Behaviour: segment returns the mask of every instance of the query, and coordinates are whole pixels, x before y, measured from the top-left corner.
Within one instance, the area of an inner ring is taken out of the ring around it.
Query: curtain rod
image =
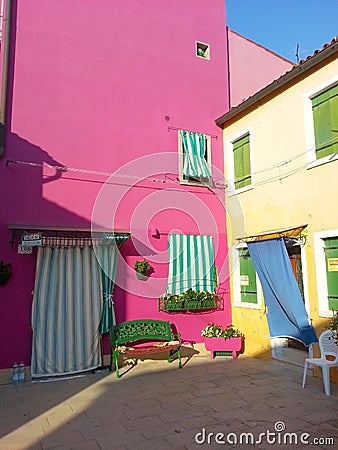
[[[168,126],[168,131],[170,130],[179,131],[183,129],[181,128],[174,127],[172,126]],[[218,139],[218,136],[217,135],[213,135],[205,133],[201,133],[202,134],[204,134],[213,138]],[[201,132],[198,132],[190,130],[184,130],[187,131],[194,133],[199,133]]]

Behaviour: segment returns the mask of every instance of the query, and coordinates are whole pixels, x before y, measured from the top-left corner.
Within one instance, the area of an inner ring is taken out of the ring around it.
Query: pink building
[[[0,206],[0,258],[12,264],[12,274],[7,284],[0,287],[1,347],[0,368],[11,367],[14,361],[33,362],[33,376],[78,372],[101,365],[98,332],[102,309],[115,312],[116,322],[142,318],[170,320],[186,341],[202,342],[201,329],[210,321],[225,325],[231,322],[225,221],[222,134],[213,121],[229,107],[229,74],[224,0],[199,0],[160,2],[153,0],[100,1],[97,6],[87,0],[30,0],[4,1],[7,20],[2,24],[1,61],[2,75],[1,116],[4,132],[0,163],[2,190]],[[157,299],[162,293],[179,294],[189,289],[221,293],[219,307],[169,313]],[[145,258],[151,264],[152,272],[145,281],[139,281],[133,268],[135,261]],[[103,339],[104,354],[109,352],[107,334]]]

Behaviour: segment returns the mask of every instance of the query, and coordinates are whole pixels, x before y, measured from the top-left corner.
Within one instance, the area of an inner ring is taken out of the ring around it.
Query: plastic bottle
[[[21,382],[25,381],[25,365],[23,361],[21,361],[19,366],[18,379]]]
[[[12,381],[13,382],[15,383],[19,381],[19,368],[17,363],[16,362],[13,364]]]

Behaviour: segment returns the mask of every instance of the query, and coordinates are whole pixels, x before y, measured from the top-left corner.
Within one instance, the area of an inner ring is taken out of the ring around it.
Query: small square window
[[[200,42],[196,42],[196,56],[206,59],[210,60],[210,46],[207,44]]]

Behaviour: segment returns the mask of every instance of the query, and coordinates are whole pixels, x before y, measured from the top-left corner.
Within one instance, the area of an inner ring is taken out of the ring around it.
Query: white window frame
[[[234,307],[237,307],[251,309],[260,310],[262,306],[263,302],[263,296],[261,284],[258,276],[256,271],[257,303],[242,302],[241,298],[241,294],[240,273],[240,262],[239,251],[243,249],[247,249],[247,245],[244,243],[241,243],[233,245],[232,250],[232,264],[233,286],[233,295]]]
[[[316,278],[317,292],[319,315],[320,317],[331,318],[332,316],[332,312],[328,306],[328,298],[327,277],[326,272],[325,245],[324,238],[338,238],[338,229],[333,229],[335,230],[330,230],[318,232],[315,232],[313,236],[314,240],[314,252],[316,272]]]
[[[184,179],[183,167],[183,157],[184,159],[183,143],[181,135],[178,131],[178,144],[179,166],[179,180],[180,184],[197,186],[201,187],[206,186],[206,187],[210,186],[212,180],[212,176],[210,178],[210,183],[206,182],[192,181]],[[206,143],[207,152],[207,156],[206,161],[212,175],[212,159],[211,152],[212,154],[211,143],[211,136],[204,134]],[[198,134],[200,133],[195,133]]]
[[[305,143],[305,147],[307,163],[307,170],[318,166],[338,159],[338,154],[333,154],[317,159],[316,160],[315,141],[315,134],[313,117],[312,106],[312,98],[320,94],[325,91],[338,82],[338,75],[331,78],[322,83],[315,88],[305,93],[303,97],[304,121]]]
[[[228,170],[227,169],[228,187],[228,195],[230,196],[253,189],[254,185],[253,168],[253,148],[252,133],[252,129],[253,128],[249,127],[234,135],[227,140],[226,147],[227,160],[226,162]],[[250,153],[250,169],[251,183],[248,185],[238,189],[235,188],[235,179],[234,156],[234,152],[233,148],[236,141],[249,133]]]
[[[207,60],[210,60],[210,45],[201,41],[196,41],[195,44],[196,57]],[[199,48],[201,48],[204,52],[204,56],[199,55],[198,52]],[[206,48],[203,48],[204,47]]]

